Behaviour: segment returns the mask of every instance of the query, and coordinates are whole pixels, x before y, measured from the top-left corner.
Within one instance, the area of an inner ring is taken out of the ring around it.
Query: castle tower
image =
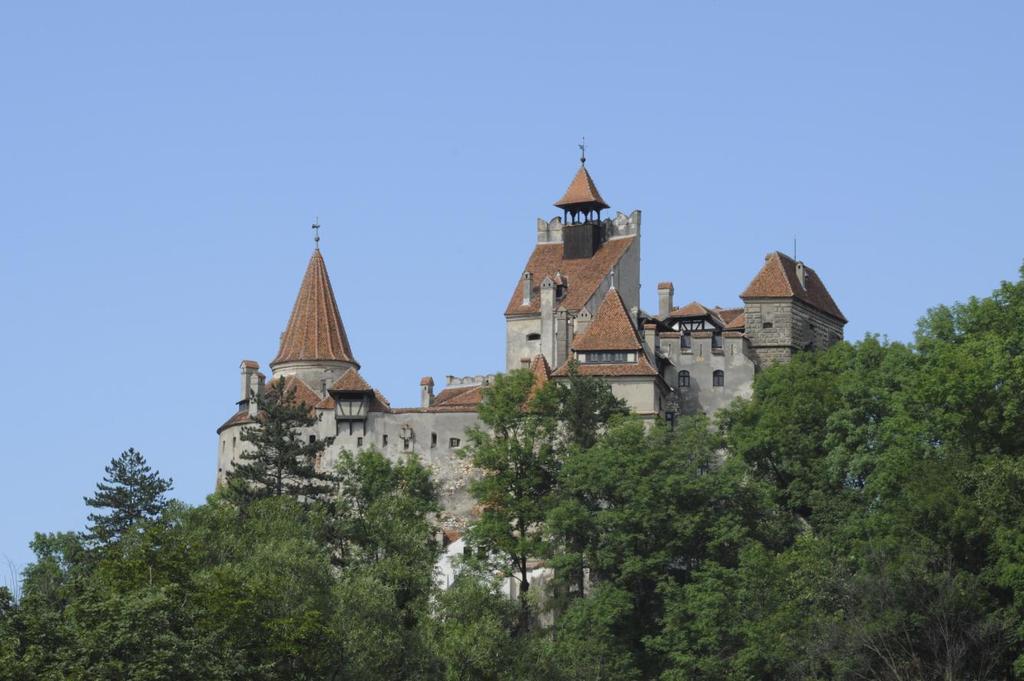
[[[284,376],[295,376],[315,390],[332,385],[349,369],[358,369],[360,364],[354,359],[323,258],[318,247],[311,256],[286,328],[281,337],[279,352],[270,364],[275,379]]]
[[[601,218],[601,211],[608,208],[585,164],[586,157],[581,155],[579,167],[563,196],[555,204],[564,214],[549,221],[539,219],[537,225],[537,242],[505,312],[507,337],[506,348],[506,370],[529,368],[537,355],[543,355],[552,368],[560,366],[569,358],[577,324],[583,329],[596,312],[613,279],[628,310],[639,308],[640,211],[634,211],[628,216],[620,212],[612,219]]]
[[[844,327],[847,321],[816,272],[805,264],[776,251],[766,255],[763,267],[740,296],[744,303],[745,333],[758,366],[764,367],[776,362],[789,360],[796,351],[812,349],[823,349],[842,339]]]

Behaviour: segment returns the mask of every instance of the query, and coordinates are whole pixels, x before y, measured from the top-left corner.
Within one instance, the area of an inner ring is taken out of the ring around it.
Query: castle
[[[715,412],[739,396],[749,396],[756,371],[775,362],[786,361],[797,351],[825,347],[842,339],[846,320],[819,277],[812,268],[779,252],[770,253],[740,297],[742,307],[709,307],[695,301],[676,308],[672,282],[658,284],[657,315],[640,308],[641,212],[601,218],[607,208],[582,158],[579,169],[562,198],[554,204],[563,214],[548,221],[538,218],[536,244],[506,307],[506,370],[526,368],[534,372],[539,382],[567,377],[571,360],[577,361],[580,374],[602,377],[633,411],[646,418],[673,418],[677,413]],[[392,459],[415,452],[439,481],[446,514],[441,521],[457,526],[467,518],[473,503],[466,487],[472,472],[466,461],[457,456],[467,428],[477,423],[477,407],[492,376],[449,377],[439,393],[431,376],[420,380],[421,401],[418,407],[397,408],[363,379],[345,331],[323,257],[317,246],[311,257],[276,357],[270,363],[273,381],[279,379],[319,416],[308,438],[335,438],[319,465],[333,467],[340,452],[374,447]],[[244,447],[240,430],[257,422],[257,402],[267,383],[257,361],[241,362],[241,389],[237,412],[218,429],[218,486]]]

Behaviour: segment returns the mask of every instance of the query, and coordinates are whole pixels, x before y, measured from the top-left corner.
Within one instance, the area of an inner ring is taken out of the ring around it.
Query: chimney
[[[648,352],[648,356],[651,360],[653,364],[656,360],[657,323],[648,321],[643,324],[643,331],[644,343]]]
[[[532,274],[528,271],[523,273],[522,298],[522,306],[530,305],[532,298]]]
[[[662,320],[666,319],[673,309],[673,303],[674,287],[671,282],[660,282],[658,286],[659,316]]]
[[[576,316],[573,327],[573,337],[580,336],[586,332],[593,320],[593,315],[585,306]]]
[[[421,390],[421,408],[427,408],[433,405],[434,397],[433,391],[434,383],[432,377],[428,376],[422,378],[420,382]]]
[[[257,387],[256,378],[259,373],[259,364],[252,360],[243,360],[240,365],[241,371],[241,401],[245,401],[249,399],[251,390],[255,391]]]
[[[555,333],[555,298],[556,286],[550,276],[545,276],[540,286],[541,337],[541,352],[550,362],[554,363],[556,342]]]
[[[806,279],[804,263],[801,261],[796,261],[796,274],[800,284],[802,288],[806,289]]]

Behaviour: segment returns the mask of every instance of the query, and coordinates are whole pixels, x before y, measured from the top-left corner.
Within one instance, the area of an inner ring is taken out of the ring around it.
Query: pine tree
[[[329,472],[318,470],[317,462],[322,452],[333,442],[333,438],[305,440],[300,430],[317,424],[317,418],[310,407],[296,400],[296,387],[285,389],[283,379],[268,387],[263,395],[256,398],[259,406],[259,427],[244,428],[240,440],[252,444],[251,448],[243,451],[227,477],[228,495],[237,502],[247,503],[260,498],[286,495],[307,502],[333,497],[337,489],[336,476]]]
[[[111,510],[105,514],[91,514],[87,517],[90,523],[86,537],[105,545],[116,542],[133,528],[152,521],[159,517],[167,504],[164,494],[172,488],[173,480],[161,478],[158,471],[153,471],[139,451],[129,448],[105,467],[106,474],[92,497],[85,497],[85,504],[91,507]]]

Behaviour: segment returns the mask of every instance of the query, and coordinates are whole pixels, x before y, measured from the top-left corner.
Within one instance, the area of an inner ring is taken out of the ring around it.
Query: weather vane
[[[585,136],[581,138],[581,142],[578,146],[581,152],[581,158],[580,156],[581,165],[585,165],[586,158],[585,155]]]
[[[318,216],[317,216],[311,228],[314,230],[314,240],[317,251],[319,248],[319,243],[320,239],[319,232],[320,227],[319,222]]]

